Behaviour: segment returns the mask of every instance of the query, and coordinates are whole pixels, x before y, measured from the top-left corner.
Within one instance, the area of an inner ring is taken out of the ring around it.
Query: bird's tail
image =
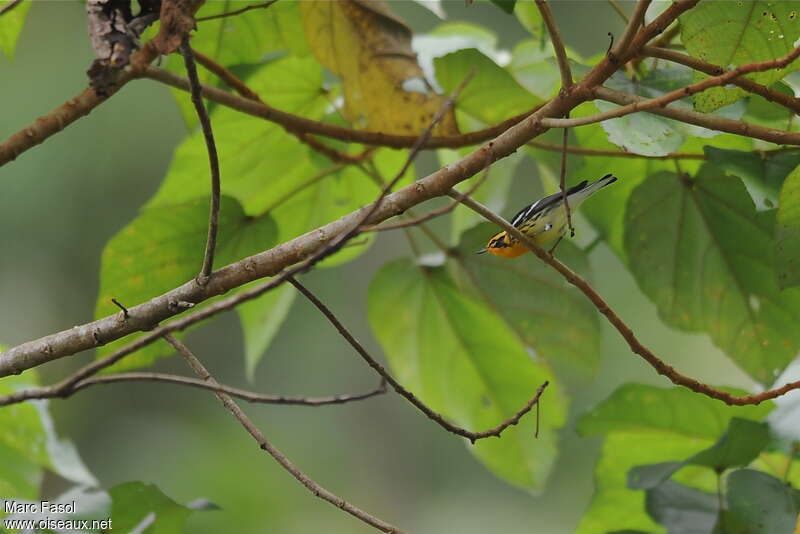
[[[587,185],[574,193],[574,200],[579,202],[593,194],[604,187],[617,181],[617,177],[611,174],[606,174],[605,176]],[[571,197],[570,202],[574,201]]]

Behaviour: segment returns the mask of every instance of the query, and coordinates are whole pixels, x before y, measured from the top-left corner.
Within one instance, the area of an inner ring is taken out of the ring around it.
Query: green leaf
[[[0,24],[0,50],[8,59],[13,59],[14,54],[17,42],[29,10],[33,3],[30,1],[23,1],[10,10],[2,15],[2,21]],[[0,10],[6,8],[13,0],[0,0]]]
[[[782,289],[794,286],[800,285],[800,166],[797,166],[784,182],[780,192],[780,196],[775,235],[775,267],[778,283]]]
[[[725,68],[776,59],[789,53],[800,35],[800,2],[794,1],[777,2],[757,0],[731,2],[713,2],[701,3],[679,17],[681,32],[681,41],[690,55]],[[700,111],[709,112],[735,101],[747,93],[737,87],[731,89],[719,87],[695,95],[695,105]],[[800,63],[795,60],[787,68],[751,74],[747,77],[762,84],[771,85],[787,73],[797,69]]]
[[[755,406],[729,407],[718,401],[679,387],[666,389],[642,384],[628,384],[619,388],[596,408],[580,417],[576,428],[581,435],[607,434],[603,449],[595,471],[595,494],[589,509],[581,522],[576,534],[590,534],[623,528],[645,530],[659,530],[644,509],[645,494],[626,487],[626,474],[633,466],[673,461],[677,458],[686,458],[713,444],[734,416],[755,420],[762,420],[772,408],[772,404]],[[624,516],[620,516],[619,510],[625,510]]]
[[[596,179],[611,172],[620,178],[614,185],[603,190],[602,199],[589,201],[581,207],[581,211],[617,255],[624,259],[625,255],[624,245],[625,211],[627,201],[633,189],[649,175],[659,171],[674,168],[672,162],[652,159],[640,159],[592,156],[584,158],[576,164],[573,159],[568,159],[569,184],[573,185],[584,179]],[[606,133],[600,125],[595,124],[575,129],[578,146],[598,150],[619,150],[617,146],[608,141]],[[574,110],[571,116],[582,116],[598,112],[594,104],[585,104]]]
[[[240,320],[244,336],[245,352],[245,367],[247,378],[252,381],[257,366],[265,352],[271,343],[289,312],[297,292],[291,285],[285,284],[256,299],[246,302],[238,306],[237,310]]]
[[[634,113],[619,118],[603,121],[601,125],[608,135],[609,141],[631,152],[648,156],[663,156],[676,151],[689,139],[693,137],[711,138],[717,136],[719,132],[646,113]],[[650,73],[640,81],[631,81],[618,72],[605,83],[611,88],[649,98],[658,97],[666,93],[691,83],[691,73],[689,69],[668,67]],[[733,105],[719,111],[718,115],[732,119],[740,119],[745,110],[745,105]],[[602,113],[621,106],[598,100],[594,103]],[[690,108],[689,104],[678,101],[670,105],[677,108]]]
[[[385,353],[398,380],[429,406],[457,424],[474,431],[491,428],[512,415],[524,405],[543,382],[552,378],[546,368],[534,362],[501,319],[475,299],[458,290],[443,267],[417,266],[404,259],[384,265],[369,287],[368,313],[371,326]],[[524,417],[517,426],[505,430],[500,439],[481,440],[469,448],[492,472],[515,485],[534,490],[541,490],[555,460],[557,436],[554,429],[564,424],[565,407],[558,388],[551,384],[541,399],[545,407],[541,412],[543,429],[538,440],[534,436],[534,417]]]
[[[466,193],[473,189],[478,181],[483,180],[480,186],[469,195],[496,212],[502,211],[506,204],[506,198],[513,179],[515,170],[524,157],[524,153],[518,152],[496,162],[488,169],[488,176],[484,178],[483,173],[478,174],[459,184],[455,188],[462,193]],[[485,219],[471,210],[458,206],[451,214],[451,243],[457,243],[463,233]],[[452,164],[470,151],[470,149],[455,150],[447,149],[439,149],[437,153],[440,166]]]
[[[560,74],[550,47],[542,48],[539,42],[532,40],[526,40],[517,44],[513,50],[511,63],[508,67],[509,71],[520,84],[539,98],[549,98],[557,92],[560,86]],[[534,6],[534,10],[538,11]]]
[[[237,15],[198,22],[197,29],[192,36],[192,47],[220,64],[229,68],[244,64],[253,65],[261,63],[281,52],[303,57],[309,52],[305,38],[297,2],[277,2],[267,8],[250,10]],[[204,2],[197,14],[197,19],[233,11],[243,7],[243,3],[234,0]],[[172,90],[188,126],[197,125],[197,117],[188,92]],[[185,76],[185,67],[182,56],[178,54],[167,55],[165,68]],[[198,68],[198,75],[202,83],[218,83],[214,75],[205,68]],[[270,102],[270,93],[259,93]]]
[[[143,534],[182,534],[186,525],[186,521],[195,510],[216,509],[208,506],[192,507],[182,505],[174,501],[163,493],[156,485],[140,482],[126,482],[109,490],[112,500],[111,517],[114,529],[126,532],[135,532]]]
[[[727,173],[742,178],[749,187],[758,197],[762,197],[761,202],[757,202],[757,208],[762,209],[770,208],[770,203],[775,202],[786,177],[800,164],[800,149],[793,149],[774,151],[750,151],[730,150],[711,147],[704,147],[704,151],[709,160]]]
[[[239,199],[247,214],[259,215],[277,198],[291,190],[299,183],[321,171],[311,160],[310,149],[275,123],[247,115],[225,107],[218,107],[210,114],[220,161],[222,193]],[[276,108],[314,119],[321,118],[328,103],[322,88],[322,70],[313,59],[288,57],[259,68],[248,80],[250,87]],[[167,175],[155,196],[149,201],[148,206],[177,204],[208,195],[209,187],[208,180],[198,178],[208,176],[208,161],[202,132],[197,130],[176,149]]]
[[[488,303],[522,341],[550,364],[559,375],[580,382],[589,379],[597,369],[600,353],[600,325],[596,310],[580,292],[532,254],[511,260],[488,255],[478,255],[474,252],[485,245],[489,238],[497,232],[497,228],[487,222],[463,234],[456,263],[459,285],[468,291],[474,292]],[[558,252],[558,257],[572,268],[585,275],[589,273],[588,261],[585,254],[569,242],[562,242]]]
[[[707,466],[718,472],[734,467],[745,466],[757,458],[767,445],[769,441],[769,432],[766,424],[739,418],[733,418],[730,422],[728,430],[714,446],[699,453],[687,461],[688,464]]]
[[[515,6],[514,13],[517,18],[524,28],[533,35],[534,38],[543,37],[543,22],[541,17],[541,13],[536,5],[530,2],[517,2]],[[542,49],[547,44],[542,42]]]
[[[732,467],[747,466],[759,456],[769,442],[769,432],[766,424],[738,418],[733,418],[726,433],[711,447],[700,452],[681,462],[671,462],[637,467],[629,471],[628,486],[633,489],[651,489],[662,483],[683,467],[689,465],[696,465],[708,467],[719,473]]]
[[[131,306],[144,302],[194,278],[199,271],[203,258],[207,233],[209,198],[202,198],[175,205],[146,209],[107,243],[102,256],[100,290],[95,312],[95,317],[103,317],[120,311],[110,300],[115,298],[124,305]],[[246,216],[238,202],[232,198],[223,196],[221,202],[215,267],[219,267],[266,249],[274,244],[277,232],[274,221],[268,216],[254,218]],[[161,340],[112,366],[115,370],[127,369],[149,365],[158,357],[173,351]],[[97,356],[103,358],[132,340],[128,337],[101,347]]]
[[[646,508],[649,515],[660,524],[666,527],[670,534],[686,534],[711,533],[716,523],[719,508],[717,496],[712,494],[682,485],[672,481],[667,481],[659,486],[647,491]]]
[[[660,315],[669,325],[690,331],[706,331],[714,342],[743,370],[762,383],[771,383],[800,349],[800,335],[794,325],[800,316],[800,291],[779,291],[773,272],[773,251],[769,245],[774,223],[774,212],[758,213],[739,178],[727,176],[713,166],[705,166],[694,180],[665,173],[650,177],[636,188],[629,200],[626,218],[625,246],[631,269],[641,289],[656,305]]]
[[[437,80],[443,89],[449,93],[456,89],[472,71],[474,75],[461,92],[455,107],[488,124],[494,124],[531,109],[543,101],[522,87],[510,74],[476,49],[465,49],[434,59]]]
[[[731,419],[735,416],[757,421],[764,419],[774,406],[770,403],[756,406],[729,407],[718,401],[696,393],[682,387],[662,388],[647,385],[630,383],[622,386],[595,408],[581,417],[577,428],[579,433],[584,436],[623,431],[659,431],[687,437],[698,438],[708,441],[716,440],[726,429]]]
[[[491,0],[492,3],[504,11],[509,14],[513,14],[515,9],[516,0]]]
[[[798,514],[797,505],[792,497],[791,488],[778,479],[762,472],[750,469],[741,469],[731,473],[726,479],[727,485],[726,497],[727,507],[723,517],[726,533],[735,534],[773,534],[794,532]]]

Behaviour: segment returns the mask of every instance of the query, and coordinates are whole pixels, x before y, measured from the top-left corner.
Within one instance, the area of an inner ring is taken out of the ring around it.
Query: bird
[[[556,239],[560,240],[566,230],[567,222],[567,213],[563,200],[564,196],[561,191],[543,198],[527,206],[518,212],[509,223],[514,226],[540,246],[544,246]],[[492,236],[485,247],[476,253],[488,253],[505,258],[515,258],[529,251],[527,247],[505,231]],[[571,214],[587,198],[604,187],[617,181],[617,177],[611,174],[607,174],[601,178],[591,183],[585,180],[565,191]]]

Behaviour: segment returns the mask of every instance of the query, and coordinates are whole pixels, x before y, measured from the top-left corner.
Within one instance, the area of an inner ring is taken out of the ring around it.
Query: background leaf
[[[749,469],[742,469],[732,472],[727,478],[727,490],[726,494],[727,508],[724,514],[724,523],[726,531],[732,534],[772,534],[794,532],[798,511],[797,505],[791,494],[792,489],[780,480],[765,473]]]
[[[0,50],[7,58],[13,59],[14,54],[18,39],[23,27],[28,12],[33,2],[27,1],[23,1],[10,11],[3,14],[0,26]],[[0,10],[9,5],[14,0],[0,0]]]
[[[681,40],[690,55],[724,68],[775,59],[790,53],[800,34],[800,2],[789,0],[777,2],[758,0],[702,3],[680,16]],[[700,110],[706,112],[715,110],[744,96],[745,92],[737,87],[729,89],[718,87],[695,95],[695,106]],[[766,85],[770,85],[798,67],[800,63],[794,61],[787,68],[751,74],[746,77]]]
[[[775,231],[775,266],[778,283],[782,289],[794,286],[800,285],[800,165],[791,173],[783,184],[780,194],[780,200]]]
[[[720,402],[679,387],[666,389],[642,384],[626,384],[618,389],[607,399],[579,419],[577,429],[582,436],[601,434],[606,435],[600,459],[595,470],[595,493],[591,505],[583,517],[575,534],[591,534],[623,528],[651,531],[661,531],[645,511],[645,493],[627,488],[625,475],[633,466],[671,461],[687,457],[713,444],[724,431],[733,416],[755,420],[762,420],[772,408],[772,403],[757,406],[729,407]],[[687,477],[705,475],[705,472],[688,472]],[[618,510],[626,510],[625,516],[621,516]]]
[[[669,534],[699,534],[712,532],[717,519],[718,509],[718,499],[715,495],[682,485],[672,481],[667,481],[657,487],[647,491],[646,502],[646,508],[649,515],[656,521],[667,528]]]
[[[494,124],[531,109],[543,101],[525,89],[506,71],[476,49],[465,49],[434,59],[437,81],[445,91],[450,93],[463,82],[472,71],[475,75],[464,88],[457,99],[457,109],[463,111],[487,124]]]
[[[111,517],[114,528],[127,532],[135,532],[143,534],[182,534],[185,530],[186,522],[195,509],[177,503],[167,496],[156,485],[139,482],[127,482],[116,486],[109,490],[112,500]],[[198,509],[208,509],[203,506]]]
[[[790,327],[800,316],[800,292],[779,292],[773,272],[773,254],[769,242],[774,222],[774,212],[758,213],[739,178],[726,176],[712,166],[705,166],[694,180],[672,174],[661,174],[650,177],[636,188],[630,198],[626,218],[625,242],[631,269],[642,291],[654,301],[662,318],[670,325],[687,330],[702,330],[709,333],[713,342],[746,372],[763,383],[771,383],[796,354],[800,344],[796,329]]]
[[[266,8],[249,10],[238,15],[199,21],[191,42],[193,48],[245,78],[253,67],[283,54],[306,56],[309,52],[302,27],[298,2],[276,2]],[[196,18],[212,17],[240,9],[245,5],[237,0],[205,1],[198,11]],[[188,92],[172,89],[173,93],[187,124],[192,128],[199,122]],[[186,76],[183,58],[178,54],[172,54],[166,57],[165,68]],[[207,84],[220,84],[211,72],[200,66],[197,71],[200,81]]]
[[[207,230],[208,198],[170,206],[146,209],[108,242],[102,256],[100,290],[95,311],[95,317],[103,317],[120,311],[111,301],[112,296],[128,307],[138,304],[191,280],[197,275],[203,258]],[[266,249],[274,244],[277,234],[275,223],[269,216],[254,218],[246,216],[238,202],[232,198],[223,196],[221,200],[217,254],[215,258],[215,267],[219,267]],[[149,365],[159,356],[174,352],[162,340],[113,365],[113,369],[127,369]],[[105,357],[132,340],[128,337],[101,347],[98,351],[98,357]]]
[[[560,275],[531,254],[511,260],[492,256],[475,254],[497,230],[492,224],[484,223],[465,233],[458,247],[459,255],[453,266],[459,286],[483,299],[498,317],[502,318],[515,334],[540,357],[549,363],[559,375],[575,382],[585,381],[593,375],[598,366],[600,354],[600,326],[596,310],[577,289],[567,283]],[[561,242],[558,254],[560,259],[585,276],[589,273],[588,261],[584,253],[568,242]]]
[[[370,286],[368,303],[370,324],[384,351],[398,380],[433,409],[442,413],[457,424],[474,431],[491,428],[518,411],[544,381],[551,378],[549,371],[532,360],[510,330],[488,309],[475,300],[459,291],[442,267],[416,266],[404,259],[384,265]],[[468,447],[492,472],[515,485],[540,491],[555,460],[557,437],[554,430],[564,422],[564,405],[558,388],[551,384],[541,400],[548,408],[541,411],[543,427],[539,439],[534,439],[534,418],[523,418],[519,425],[506,430],[500,439],[481,440]]]

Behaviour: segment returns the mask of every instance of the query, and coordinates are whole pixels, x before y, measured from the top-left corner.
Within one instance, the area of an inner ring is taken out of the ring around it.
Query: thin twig
[[[231,396],[224,392],[215,391],[215,395],[255,440],[261,449],[265,451],[277,461],[285,470],[310,491],[313,495],[322,499],[352,515],[358,519],[386,533],[405,534],[402,530],[380,519],[353,505],[329,491],[315,482],[290,461],[282,452],[275,447],[241,409]],[[164,337],[184,358],[200,379],[211,385],[215,390],[221,386],[187,346],[169,334]]]
[[[306,406],[312,407],[343,404],[366,399],[383,394],[387,391],[386,382],[382,380],[378,387],[367,392],[356,394],[343,394],[321,397],[292,396],[269,394],[263,394],[221,384],[215,386],[207,382],[194,378],[177,375],[149,372],[129,372],[102,376],[85,379],[75,384],[67,394],[58,395],[61,397],[65,397],[92,386],[122,382],[160,382],[205,389],[230,395],[252,403]]]
[[[611,6],[622,19],[627,23],[630,21],[630,17],[625,12],[617,0],[608,0],[608,2]]]
[[[724,85],[745,74],[781,68],[787,65],[800,56],[800,47],[796,47],[788,54],[778,59],[761,62],[756,62],[740,66],[717,76],[713,76],[657,97],[647,99],[643,98],[625,106],[589,116],[570,119],[542,119],[543,124],[548,127],[557,128],[564,128],[581,126],[615,118],[642,111],[647,111],[659,108],[664,108],[670,103],[711,88]]]
[[[448,213],[461,203],[459,200],[453,200],[445,206],[434,210],[426,214],[407,220],[398,222],[372,226],[364,228],[361,232],[380,231],[384,231],[417,226],[432,219]],[[487,167],[478,179],[464,194],[469,195],[473,194],[485,181],[488,177],[491,167]],[[409,214],[408,210],[405,214]]]
[[[764,127],[754,124],[725,118],[721,116],[702,113],[687,109],[670,106],[668,107],[648,107],[647,112],[710,129],[763,140],[786,145],[800,145],[800,134],[793,132]],[[634,105],[649,100],[639,96],[614,90],[602,86],[595,89],[594,94],[599,98],[623,106]]]
[[[537,390],[534,396],[513,416],[491,429],[480,432],[472,432],[449,422],[440,414],[434,411],[401,385],[383,366],[376,361],[360,343],[338,319],[328,307],[323,303],[308,289],[295,278],[289,278],[288,281],[316,307],[323,314],[339,333],[364,360],[373,369],[399,394],[407,400],[429,418],[448,431],[468,439],[473,443],[478,440],[490,437],[499,437],[506,428],[516,425],[524,415],[530,411],[538,402],[549,382],[544,382]]]
[[[705,154],[697,153],[673,153],[662,156],[649,156],[621,150],[607,150],[591,149],[575,146],[566,146],[566,152],[572,154],[590,156],[643,159],[663,160],[672,159],[683,159],[706,160]],[[539,141],[531,141],[526,144],[533,148],[557,152],[562,152],[563,149],[561,145]]]
[[[2,16],[6,14],[11,11],[22,3],[23,0],[11,0],[10,2],[5,5],[1,8],[0,9],[0,16]]]
[[[612,63],[618,62],[620,58],[625,54],[637,33],[640,27],[644,24],[645,14],[652,1],[653,0],[639,0],[633,14],[630,18],[621,38],[619,40],[616,47],[607,54]]]
[[[271,0],[257,4],[249,5],[239,9],[214,15],[196,18],[196,22],[200,22],[223,18],[238,15],[254,9],[266,9],[278,1],[276,0]]]
[[[588,282],[546,251],[500,216],[470,197],[466,197],[461,200],[463,204],[502,228],[530,250],[541,260],[560,273],[565,280],[580,290],[619,333],[628,344],[632,352],[640,356],[660,374],[666,377],[675,384],[731,405],[747,405],[756,404],[779,397],[792,390],[800,389],[800,380],[788,383],[780,387],[755,394],[737,396],[699,381],[681,373],[663,361],[640,342],[632,330],[591,286]],[[448,194],[453,198],[465,197],[452,189]]]
[[[126,307],[120,303],[117,299],[112,297],[111,299],[110,299],[112,303],[119,307],[123,314],[123,316],[126,320],[129,316],[129,313]]]
[[[208,229],[203,262],[200,272],[197,277],[197,282],[201,285],[207,284],[212,272],[218,232],[221,188],[220,183],[220,172],[218,156],[210,119],[202,99],[200,82],[198,76],[193,53],[189,43],[189,36],[186,35],[179,49],[184,61],[191,89],[191,98],[202,129],[207,150],[211,175],[211,197]]]
[[[22,390],[14,397],[0,397],[0,406],[21,402],[33,399],[66,398],[92,386],[122,382],[162,382],[223,392],[253,403],[307,406],[319,406],[341,404],[362,400],[385,393],[386,389],[386,383],[382,381],[378,387],[368,392],[357,394],[343,394],[321,397],[292,396],[268,394],[262,394],[242,389],[224,385],[213,387],[207,383],[190,377],[160,373],[148,372],[129,372],[85,378],[76,382],[70,378],[68,387],[52,387],[57,385]]]
[[[662,59],[687,66],[691,68],[712,76],[717,76],[725,73],[725,69],[721,67],[683,53],[655,46],[644,46],[641,55]],[[729,82],[747,91],[761,96],[767,100],[783,106],[796,113],[800,113],[800,99],[771,89],[746,77],[736,77]]]
[[[566,53],[564,44],[557,24],[548,3],[544,0],[535,0],[537,6],[542,16],[543,21],[547,28],[556,57],[561,77],[562,86],[562,90],[569,90],[573,85],[572,76],[568,58]]]
[[[572,221],[571,212],[566,191],[566,176],[567,154],[568,137],[569,129],[565,127],[563,130],[561,155],[560,168],[560,186],[562,201],[565,207],[567,222],[571,237],[574,237],[575,233]]]
[[[193,53],[197,62],[242,96],[250,100],[264,104],[264,102],[257,93],[250,88],[245,82],[231,71],[210,57],[193,48]],[[375,147],[368,147],[358,154],[353,155],[342,152],[323,143],[307,133],[286,128],[288,132],[295,136],[303,143],[337,163],[353,163],[361,161],[371,156]]]
[[[323,136],[336,139],[370,145],[398,148],[410,148],[416,144],[420,136],[412,135],[400,135],[354,129],[298,116],[211,86],[202,85],[203,94],[207,99],[248,114],[281,124],[288,130]],[[493,138],[524,120],[541,107],[541,105],[529,111],[508,119],[496,125],[480,130],[463,134],[444,136],[431,136],[424,147],[425,149],[442,148],[457,148],[477,144]],[[142,73],[142,77],[152,79],[184,91],[189,91],[188,79],[166,70],[148,66]]]

